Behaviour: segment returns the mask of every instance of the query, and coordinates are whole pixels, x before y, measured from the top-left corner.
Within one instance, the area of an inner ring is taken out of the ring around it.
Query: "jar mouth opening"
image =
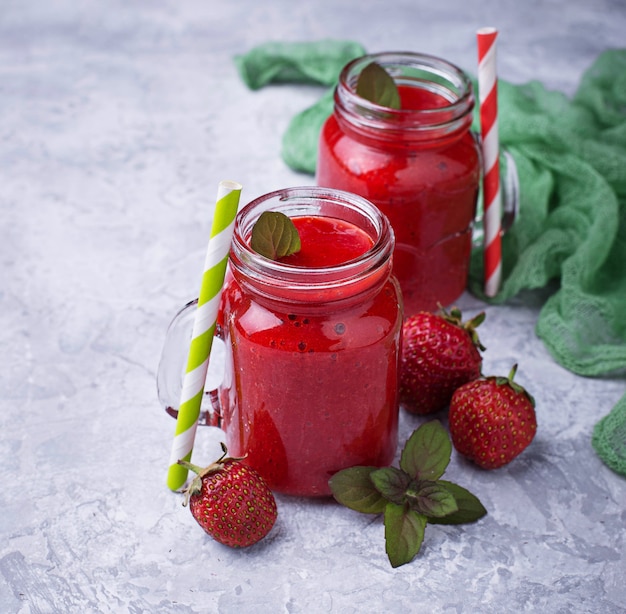
[[[335,93],[335,101],[350,111],[373,122],[378,120],[390,123],[402,124],[404,129],[410,128],[412,123],[416,129],[450,123],[466,117],[475,105],[474,91],[471,79],[462,69],[447,61],[431,55],[408,52],[383,52],[359,57],[348,63],[342,70]],[[406,108],[394,109],[382,106],[357,95],[356,91],[358,78],[363,69],[372,62],[376,62],[386,70],[398,85],[423,89],[447,101],[446,105],[430,108],[414,109]]]
[[[297,286],[326,286],[367,275],[390,260],[394,243],[393,231],[388,220],[370,201],[351,193],[315,186],[306,186],[281,189],[262,196],[245,205],[239,212],[236,218],[229,263],[236,269],[244,269],[247,277],[269,279],[276,283]],[[264,211],[278,211],[290,217],[303,216],[320,216],[340,219],[352,223],[369,235],[373,243],[369,249],[357,258],[336,265],[316,267],[304,267],[272,260],[254,251],[249,244],[253,226]]]

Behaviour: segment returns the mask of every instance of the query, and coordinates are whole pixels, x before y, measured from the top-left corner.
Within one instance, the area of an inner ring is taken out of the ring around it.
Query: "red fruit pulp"
[[[431,91],[422,88],[405,86],[400,85],[398,88],[401,100],[401,108],[412,110],[424,110],[442,108],[449,106],[449,102],[446,98]]]
[[[480,173],[478,153],[473,137],[469,132],[451,137],[441,135],[440,139],[417,144],[406,140],[382,140],[371,134],[366,137],[352,132],[332,115],[326,122],[322,130],[317,168],[317,185],[344,190],[363,196],[375,204],[389,219],[396,235],[394,270],[402,288],[406,317],[421,310],[435,311],[438,303],[449,305],[461,295],[466,286],[471,245],[471,225],[475,215]],[[424,110],[441,108],[451,105],[448,100],[434,92],[420,87],[399,86],[402,109]]]
[[[232,276],[223,292],[224,327],[227,339],[227,371],[234,374],[233,381],[221,389],[220,400],[229,453],[242,458],[262,475],[272,490],[291,495],[324,496],[331,494],[327,481],[337,470],[356,465],[387,465],[393,460],[397,442],[398,403],[396,382],[400,340],[401,311],[398,306],[398,289],[392,276],[385,280],[380,290],[334,303],[337,289],[321,290],[314,303],[266,300],[253,296]],[[358,257],[372,246],[372,239],[362,230],[341,220],[311,216],[293,219],[300,233],[302,245],[300,253],[285,259],[291,265],[313,268],[339,264]],[[283,297],[288,290],[280,289]]]
[[[359,257],[372,247],[373,241],[368,235],[357,227],[347,222],[336,219],[306,216],[300,216],[291,218],[299,234],[301,241],[301,249],[294,254],[280,259],[281,262],[295,266],[315,268],[339,265]]]

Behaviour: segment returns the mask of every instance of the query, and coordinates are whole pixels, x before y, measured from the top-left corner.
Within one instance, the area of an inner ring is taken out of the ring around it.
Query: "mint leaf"
[[[329,481],[332,494],[339,503],[351,509],[364,513],[381,513],[385,508],[387,502],[374,485],[370,478],[371,473],[379,469],[377,467],[357,466],[337,472]]]
[[[395,82],[385,69],[375,62],[371,62],[360,72],[357,82],[356,91],[357,95],[374,103],[384,107],[395,109],[400,109],[400,96]]]
[[[443,517],[429,517],[428,522],[434,524],[461,524],[474,522],[487,514],[487,511],[477,497],[464,488],[456,484],[441,479],[438,484],[443,485],[454,498],[458,507],[457,511]]]
[[[404,503],[405,499],[405,494],[411,480],[410,476],[403,471],[394,467],[386,467],[378,470],[371,473],[370,478],[376,488],[380,493],[384,497],[388,500],[400,505]]]
[[[403,506],[392,503],[388,503],[385,509],[384,516],[386,550],[390,563],[394,568],[409,562],[415,557],[419,550],[423,541],[427,519],[407,506]]]
[[[451,443],[447,432],[437,420],[421,425],[409,438],[402,452],[400,463],[401,468],[387,467],[358,466],[340,471],[331,478],[329,482],[332,493],[338,502],[356,511],[367,513],[384,513],[386,551],[391,565],[397,567],[411,561],[419,551],[423,541],[426,524],[458,524],[474,522],[485,515],[487,511],[477,497],[462,487],[449,481],[438,479],[444,472],[449,462],[451,453]]]
[[[438,518],[447,516],[457,511],[458,506],[454,496],[446,486],[440,482],[423,481],[417,483],[417,488],[406,493],[407,499],[411,508],[429,518],[433,517]]]
[[[422,425],[409,437],[401,454],[400,467],[411,476],[417,479],[434,481],[443,475],[450,461],[452,446],[448,433],[439,421],[433,420]]]
[[[253,250],[265,257],[274,260],[293,254],[299,251],[301,247],[300,238],[297,230],[291,219],[281,212],[264,211],[253,226],[250,245]]]

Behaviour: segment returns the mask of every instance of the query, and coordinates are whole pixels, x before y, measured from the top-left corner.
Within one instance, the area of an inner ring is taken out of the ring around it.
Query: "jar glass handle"
[[[191,341],[195,311],[197,307],[197,298],[186,304],[173,318],[167,330],[157,372],[157,393],[160,404],[170,416],[177,418],[187,358]],[[223,364],[224,346],[219,329],[216,329],[211,351],[204,395],[197,425],[220,426],[221,418],[218,399],[217,386],[221,380],[220,366],[223,373]]]
[[[501,227],[501,233],[506,234],[511,228],[519,215],[520,195],[520,185],[516,162],[513,156],[505,147],[500,150],[500,183],[502,210]],[[482,181],[479,193],[478,204],[473,229],[472,242],[475,248],[481,245],[484,237],[483,214]],[[481,136],[474,131],[472,134],[476,142],[481,159],[481,169],[482,167]]]

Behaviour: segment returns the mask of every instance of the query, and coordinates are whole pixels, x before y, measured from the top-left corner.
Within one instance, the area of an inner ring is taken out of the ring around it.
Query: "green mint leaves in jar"
[[[385,69],[376,62],[372,62],[363,69],[358,78],[356,90],[357,95],[378,105],[394,109],[400,109],[401,106],[399,93],[395,82]]]
[[[293,254],[299,251],[301,247],[299,234],[291,219],[281,212],[264,211],[259,217],[252,230],[250,246],[256,252],[269,259],[276,260]]]

